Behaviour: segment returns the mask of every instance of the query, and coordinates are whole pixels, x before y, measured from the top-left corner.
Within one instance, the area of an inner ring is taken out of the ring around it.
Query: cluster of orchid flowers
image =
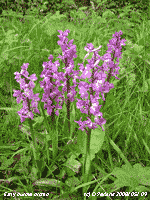
[[[119,74],[118,70],[120,69],[119,64],[119,58],[122,58],[121,53],[122,45],[126,46],[125,45],[125,39],[121,39],[122,31],[116,32],[113,36],[113,38],[109,41],[107,53],[102,56],[99,55],[98,52],[101,46],[95,49],[92,43],[88,44],[84,49],[88,52],[84,59],[87,58],[90,53],[93,52],[93,58],[87,59],[88,63],[84,68],[84,60],[79,66],[79,70],[74,71],[74,63],[73,58],[77,58],[76,51],[76,45],[73,45],[73,40],[68,41],[67,35],[71,32],[68,30],[64,31],[58,30],[60,34],[58,36],[60,40],[58,43],[61,47],[63,53],[57,57],[61,59],[65,65],[65,72],[58,72],[58,68],[60,64],[58,60],[53,63],[53,56],[51,55],[48,57],[49,61],[43,63],[43,70],[40,76],[41,78],[45,78],[40,83],[40,87],[44,89],[43,98],[42,96],[41,102],[44,102],[44,109],[47,109],[47,113],[51,116],[54,111],[57,116],[59,115],[59,109],[62,109],[62,104],[65,100],[69,113],[70,102],[76,101],[76,105],[79,110],[83,113],[87,114],[87,121],[81,121],[82,116],[79,121],[75,121],[81,127],[79,127],[82,131],[86,130],[86,127],[93,130],[98,127],[95,125],[100,125],[103,129],[102,125],[106,123],[106,121],[103,117],[103,114],[99,111],[102,105],[99,105],[98,99],[102,99],[99,96],[100,92],[104,102],[106,97],[104,94],[108,93],[111,88],[115,88],[113,84],[109,82],[111,76],[113,76],[117,79],[120,79],[115,75]],[[39,93],[35,94],[33,93],[33,89],[35,86],[34,80],[35,82],[37,79],[36,74],[32,74],[29,78],[28,76],[29,74],[27,70],[29,63],[27,63],[20,67],[23,69],[19,72],[15,72],[15,78],[18,83],[20,83],[20,88],[25,91],[23,92],[15,90],[13,96],[17,98],[17,103],[23,102],[23,107],[18,113],[21,119],[21,124],[27,118],[33,119],[33,112],[41,114],[38,109]],[[75,98],[77,92],[74,88],[78,87],[81,99]],[[99,64],[100,60],[104,61],[102,66],[97,65]],[[67,90],[67,99],[65,99],[64,94]],[[73,82],[73,86],[70,86],[71,77]],[[58,88],[59,86],[63,86],[60,92]],[[57,103],[56,105],[52,104],[54,99]],[[94,123],[91,119],[92,114],[94,117]],[[84,81],[87,77],[89,83]],[[116,59],[117,57],[116,64],[114,62],[115,57]],[[53,79],[57,79],[54,83]],[[105,72],[108,72],[108,77],[107,75]],[[79,82],[76,81],[78,78]],[[111,53],[113,56],[112,58]]]

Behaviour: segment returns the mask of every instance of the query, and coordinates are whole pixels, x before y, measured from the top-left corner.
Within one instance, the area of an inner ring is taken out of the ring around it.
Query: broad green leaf
[[[41,186],[48,186],[51,187],[49,186],[54,187],[61,187],[61,185],[64,185],[62,182],[55,179],[50,179],[42,178],[38,180],[34,183],[34,185]]]
[[[93,130],[92,128],[91,133],[90,150],[90,155],[91,161],[95,158],[95,154],[100,150],[104,141],[105,131],[101,130],[103,129],[98,125],[96,126],[99,127]],[[86,138],[87,136],[86,131],[82,131],[80,129],[77,137],[76,152],[80,153],[81,154],[85,155],[86,151],[86,146],[87,146],[86,142]],[[105,125],[103,125],[104,130],[105,130]]]
[[[120,187],[128,186],[132,188],[134,188],[138,186],[139,185],[139,181],[137,177],[138,174],[137,173],[132,167],[132,166],[130,167],[126,165],[123,165],[122,168],[120,168],[116,167],[113,171],[112,174],[117,177],[117,180],[114,181],[114,185],[115,184],[117,188],[122,188]]]
[[[19,176],[14,176],[16,177],[12,177],[7,179],[1,179],[1,183],[2,181],[7,183],[7,184],[13,181],[18,181],[19,179],[23,179],[23,178]]]
[[[91,173],[91,169],[90,171],[91,167],[91,159],[90,152],[87,151],[85,157],[85,169],[83,178],[83,182],[86,183],[90,181],[89,178],[90,180]],[[84,187],[84,188],[83,192],[86,193],[88,189],[88,186]]]
[[[104,141],[105,131],[101,130],[103,129],[98,125],[97,126],[99,127],[91,131],[91,135],[90,148],[90,153],[91,161],[95,158],[95,154],[100,150],[102,146]],[[103,125],[104,130],[105,130],[105,125]]]
[[[86,143],[85,145],[86,141],[86,132],[81,130],[80,129],[78,133],[77,140],[76,151],[79,153],[85,154],[86,150]]]
[[[136,172],[137,176],[138,176],[139,184],[145,185],[149,185],[150,181],[150,167],[142,167],[141,164],[137,163],[133,166],[133,168]]]
[[[49,137],[50,138],[51,136],[52,140],[52,144],[53,154],[53,159],[57,156],[58,150],[58,131],[56,127],[56,130],[52,130],[54,131],[50,133],[52,134],[48,133],[50,134]]]
[[[126,186],[129,186],[133,190],[138,189],[139,184],[148,185],[149,185],[150,179],[150,167],[142,167],[141,164],[138,163],[133,166],[124,165],[120,168],[116,167],[113,171],[112,174],[117,177],[117,180],[114,181],[114,183],[117,187],[118,188]]]
[[[75,187],[81,184],[81,180],[80,182],[79,179],[76,177],[69,177],[65,182],[65,184],[72,188],[73,187]]]
[[[71,117],[70,115],[71,127],[71,132],[72,134],[75,129],[75,121],[74,123],[76,113],[75,112],[75,102],[73,102],[71,106],[72,106],[71,113],[70,112]]]
[[[78,173],[79,173],[79,168],[81,167],[81,163],[80,162],[76,160],[74,155],[72,155],[63,165],[67,167],[73,171],[73,172]]]
[[[143,186],[137,186],[135,189],[135,191],[140,192],[140,193],[145,191],[145,192],[149,191],[150,193],[150,191],[147,187]],[[143,198],[140,199],[143,200]]]

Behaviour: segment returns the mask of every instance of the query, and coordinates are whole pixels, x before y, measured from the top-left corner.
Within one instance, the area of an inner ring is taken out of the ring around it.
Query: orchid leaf
[[[34,185],[41,186],[56,187],[60,187],[65,184],[62,183],[62,182],[55,179],[50,179],[42,178],[34,182]]]
[[[101,130],[103,129],[97,125],[99,127],[93,130],[92,128],[91,132],[90,147],[90,155],[91,161],[95,158],[95,154],[100,150],[102,146],[104,141],[105,131]],[[86,132],[84,131],[80,134],[78,134],[77,140],[76,151],[79,153],[85,154],[86,150]],[[103,124],[103,128],[105,127]]]
[[[72,155],[63,165],[65,166],[75,173],[79,173],[79,168],[81,167],[81,163],[80,162],[76,160],[74,155]]]
[[[95,154],[98,153],[98,152],[101,148],[103,144],[104,141],[105,131],[104,132],[101,127],[97,125],[99,128],[97,128],[91,131],[91,135],[90,146],[90,153],[91,161],[95,158]],[[103,125],[104,130],[105,130],[105,125]]]
[[[70,188],[75,187],[81,184],[81,180],[80,182],[79,179],[76,177],[69,177],[65,182],[66,185],[70,187]]]

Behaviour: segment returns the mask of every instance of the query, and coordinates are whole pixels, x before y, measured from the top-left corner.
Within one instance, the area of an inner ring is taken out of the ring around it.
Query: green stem
[[[35,167],[38,168],[37,165],[37,161],[36,163],[37,157],[37,153],[36,155],[37,148],[36,141],[34,133],[32,123],[32,121],[29,117],[28,121],[31,133],[32,140],[33,142],[33,146],[32,151],[33,149],[34,163]]]
[[[83,168],[84,167],[83,171],[84,175],[84,183],[86,183],[90,181],[89,178],[90,175],[91,177],[91,169],[90,171],[91,167],[91,163],[90,150],[90,143],[91,129],[87,128],[89,129],[84,128],[86,129],[86,135],[87,133],[86,139],[86,143],[85,141],[86,146],[86,150],[84,164]],[[83,196],[85,192],[86,193],[87,193],[88,187],[89,186],[83,188]]]
[[[71,137],[71,136],[70,133],[71,135],[70,130],[70,101],[68,97],[67,102],[67,115],[68,127],[69,137]],[[69,78],[68,74],[66,75],[67,81],[67,95],[70,91],[70,81],[69,83],[70,78]],[[69,59],[65,58],[65,63],[66,69],[68,66],[68,60]]]
[[[52,108],[51,119],[51,123],[52,121],[51,126],[52,126],[51,129],[51,133],[52,143],[53,155],[53,159],[57,156],[58,150],[58,136],[56,132],[55,131],[55,126],[56,128],[55,123],[55,114],[54,109],[56,108]],[[52,77],[50,77],[50,82],[54,85],[55,85],[53,81]],[[54,103],[54,98],[53,100],[50,96],[51,102],[52,100],[52,105],[56,105]],[[52,93],[52,89],[50,89],[50,93]],[[50,74],[53,75],[53,73]],[[49,133],[50,135],[50,132]]]
[[[41,101],[39,104],[43,115],[44,117],[44,124],[46,128],[47,129],[49,134],[50,134],[49,130],[50,130],[47,119],[46,115],[45,115],[43,107],[44,107],[44,102],[42,106],[41,105]],[[48,166],[49,164],[49,152],[47,143],[45,144],[46,146],[47,155],[48,161]]]
[[[86,183],[90,181],[89,178],[91,175],[91,162],[90,149],[91,133],[91,129],[89,128],[87,129],[85,128],[87,136],[86,139],[87,139],[86,142],[86,152],[85,156],[86,154],[85,161],[85,169],[84,173],[85,171],[84,178],[84,183]],[[90,108],[92,105],[90,96],[90,94],[88,99],[90,99],[88,112],[88,116],[92,121],[92,114],[90,112]],[[92,87],[89,88],[89,93],[93,96],[94,96],[94,92]],[[93,84],[94,80],[94,68],[92,71],[92,77],[91,75],[92,81]],[[85,192],[86,193],[88,189],[86,186],[84,189],[83,187],[83,196]],[[96,62],[96,58],[95,56],[95,60]]]
[[[31,135],[33,143],[33,148],[31,149],[33,149],[34,163],[35,167],[38,168],[37,165],[37,161],[36,163],[37,158],[37,154],[36,153],[38,149],[36,143],[36,141],[34,133],[32,124],[32,120],[29,118],[28,117],[29,128],[30,126]],[[27,101],[29,112],[31,112],[31,108],[29,98],[27,98]],[[28,81],[26,77],[25,76],[25,80],[28,85],[29,81],[29,79]]]

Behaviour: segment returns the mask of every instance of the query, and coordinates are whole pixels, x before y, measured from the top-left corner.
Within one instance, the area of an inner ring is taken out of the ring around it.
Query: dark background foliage
[[[29,10],[32,8],[36,8],[38,12],[38,14],[45,15],[46,15],[46,13],[51,12],[54,14],[58,9],[62,15],[65,12],[69,12],[69,10],[76,7],[79,8],[84,6],[88,7],[92,7],[91,6],[90,0],[82,0],[84,1],[76,0],[72,1],[56,0],[31,0],[25,0],[27,1],[21,0],[0,0],[0,14],[2,14],[2,11],[11,9],[14,11],[23,13],[23,15],[27,14],[27,10]],[[149,1],[150,0],[134,0],[136,1],[128,0],[119,0],[115,1],[107,0],[103,5],[104,6],[108,9],[121,9],[126,6],[126,4],[130,3],[131,6],[137,10],[137,9],[143,11],[143,12],[147,10],[148,9]],[[91,1],[93,2],[96,8],[96,10],[98,13],[101,9],[102,5],[97,0],[95,0]],[[46,8],[41,13],[40,10],[41,10],[43,5],[45,5]],[[73,4],[72,2],[74,2],[74,6]],[[48,2],[45,4],[43,3]]]
[[[80,7],[85,6],[91,6],[90,1],[91,0],[81,0],[83,1],[79,0],[74,0],[74,1],[76,5],[76,6]]]

